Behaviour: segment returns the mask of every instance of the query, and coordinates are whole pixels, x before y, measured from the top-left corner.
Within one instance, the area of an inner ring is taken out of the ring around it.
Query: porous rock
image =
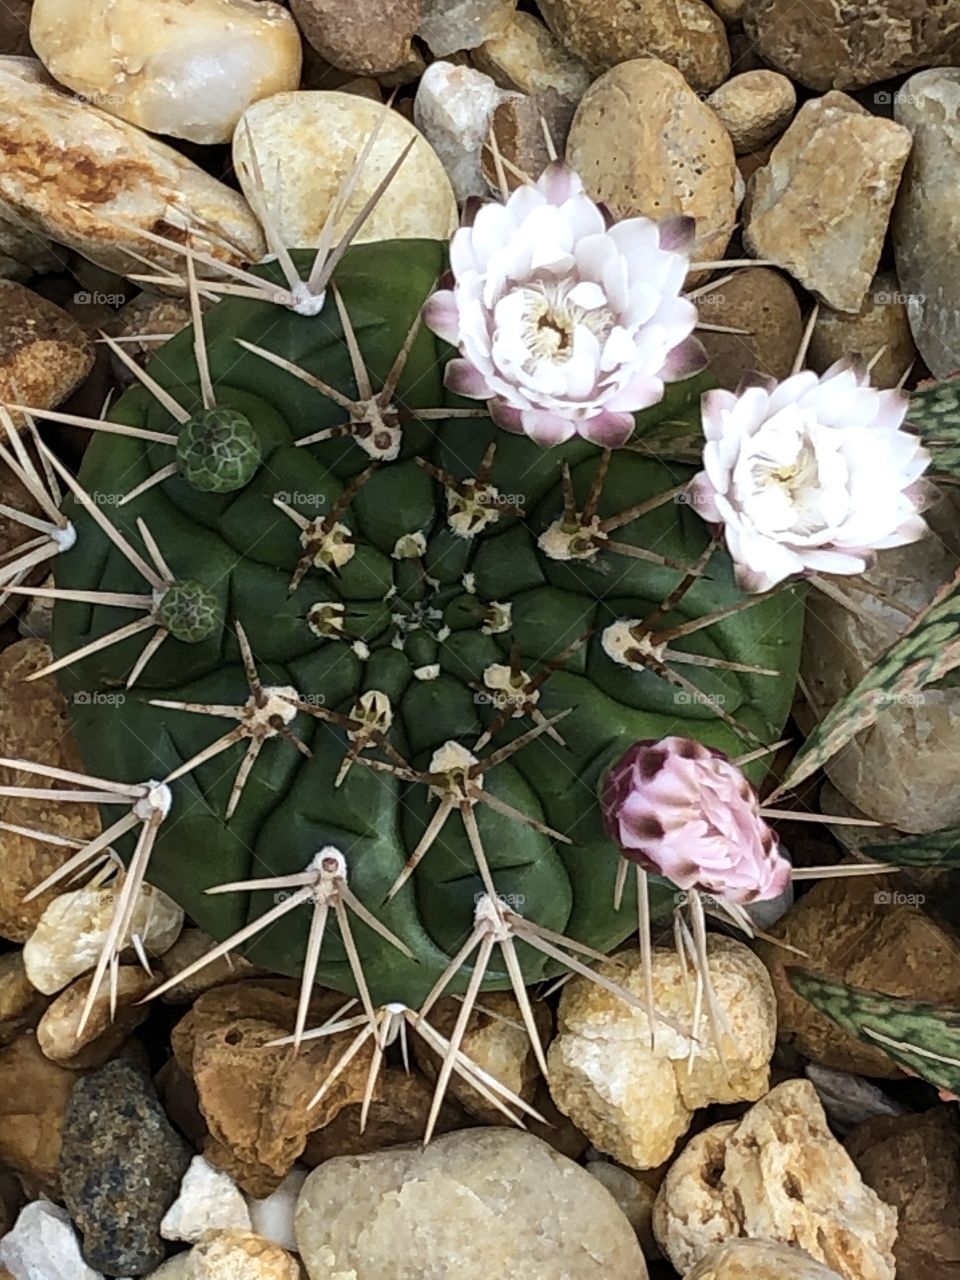
[[[330,1160],[307,1177],[297,1209],[296,1230],[302,1259],[311,1280],[331,1280],[342,1275],[361,1280],[422,1280],[426,1259],[437,1275],[456,1275],[459,1280],[506,1280],[524,1275],[542,1280],[593,1280],[600,1273],[608,1280],[646,1280],[646,1265],[632,1228],[607,1191],[588,1173],[533,1136],[511,1129],[468,1129],[436,1139],[425,1149],[413,1146]]]
[[[687,1273],[685,1280],[839,1280],[838,1273],[812,1258],[805,1251],[766,1240],[744,1240],[728,1241],[711,1250],[692,1271]]]
[[[708,943],[710,973],[716,997],[733,1030],[734,1040],[725,1039],[722,1058],[706,1019],[699,1026],[699,1047],[691,1062],[692,1037],[659,1020],[652,1049],[648,1015],[585,978],[575,977],[565,985],[559,1006],[558,1035],[549,1047],[550,1088],[554,1101],[590,1139],[594,1146],[631,1168],[653,1168],[669,1157],[678,1138],[688,1130],[695,1110],[710,1103],[754,1100],[766,1093],[776,1030],[775,998],[762,964],[748,948],[732,939],[712,934]],[[693,993],[680,960],[672,949],[656,948],[653,953],[654,1000],[658,1011],[678,1027],[693,1029]],[[597,970],[643,1000],[645,988],[639,951],[624,950],[608,958]]]
[[[0,280],[0,401],[26,404],[38,409],[51,408],[61,403],[82,383],[93,368],[94,358],[93,344],[80,327],[58,306],[19,284],[8,280]]]
[[[727,129],[738,155],[757,150],[782,133],[796,109],[796,93],[791,81],[779,73],[767,70],[753,70],[735,76],[723,83],[706,101],[717,113]]]
[[[744,244],[750,253],[783,267],[826,304],[842,311],[858,311],[877,269],[891,210],[912,141],[908,129],[873,115],[846,94],[833,91],[804,104],[775,147],[769,162],[752,176],[744,209]]]
[[[412,55],[411,40],[421,19],[421,0],[346,0],[292,0],[291,9],[305,38],[316,52],[334,67],[359,75],[376,76],[394,71],[408,62]]]
[[[696,236],[691,258],[695,262],[722,258],[736,221],[735,179],[737,173],[732,141],[716,114],[696,95],[676,69],[654,58],[640,58],[620,64],[595,81],[579,104],[567,139],[566,160],[580,175],[592,197],[607,204],[619,218],[643,215],[658,221],[679,213],[696,219]]]
[[[945,377],[960,368],[960,214],[956,194],[960,180],[960,68],[955,66],[941,70],[927,70],[910,77],[896,95],[894,111],[897,122],[909,130],[914,144],[905,170],[892,222],[893,241],[900,284],[914,338],[928,368],[935,377]],[[960,27],[960,3],[954,5]]]
[[[112,887],[89,887],[60,894],[50,902],[25,944],[23,954],[28,977],[35,987],[46,994],[55,994],[76,978],[95,967],[107,938],[115,910],[116,894]],[[184,916],[182,909],[160,890],[145,884],[138,894],[130,925],[130,933],[139,935],[147,955],[160,955],[175,941],[182,928]]]
[[[570,54],[537,17],[524,11],[517,11],[504,31],[472,51],[472,61],[477,68],[488,75],[502,88],[532,94],[551,90],[568,99],[579,101],[593,79],[591,72],[581,60]]]
[[[879,1048],[863,1043],[847,1033],[794,992],[787,981],[786,968],[804,962],[783,945],[799,948],[801,954],[815,958],[816,970],[828,978],[888,994],[949,1004],[960,1004],[960,958],[955,937],[922,910],[894,877],[841,878],[818,881],[771,931],[771,942],[757,942],[757,953],[767,965],[777,997],[779,1036],[803,1055],[832,1068],[871,1076],[898,1077],[899,1069]]]
[[[228,1230],[214,1232],[191,1249],[188,1273],[189,1280],[301,1280],[301,1270],[295,1258],[274,1243],[247,1231]]]
[[[213,1167],[201,1156],[194,1156],[184,1175],[176,1199],[166,1212],[160,1224],[160,1234],[164,1239],[194,1243],[201,1240],[208,1231],[232,1229],[247,1231],[251,1230],[251,1220],[246,1201],[234,1182],[226,1173]]]
[[[0,215],[14,219],[30,231],[66,245],[105,268],[121,274],[143,271],[142,255],[177,274],[183,274],[183,255],[146,240],[142,232],[157,234],[234,264],[259,260],[266,248],[260,227],[243,198],[176,151],[133,126],[56,87],[34,59],[0,57],[0,148],[5,158],[0,170]]]
[[[747,267],[732,273],[713,286],[703,286],[696,299],[700,323],[744,331],[735,333],[717,332],[706,328],[697,333],[708,353],[711,373],[721,387],[734,390],[744,376],[756,372],[781,380],[790,374],[803,334],[801,310],[793,287],[784,275],[768,267]]]
[[[0,1052],[0,1162],[31,1182],[52,1194],[56,1194],[61,1150],[63,1120],[76,1079],[76,1075],[44,1057],[32,1032],[19,1037]]]
[[[296,987],[288,991],[263,983],[247,981],[206,991],[175,1027],[171,1042],[180,1068],[193,1080],[209,1133],[203,1152],[210,1163],[230,1174],[244,1191],[255,1196],[267,1196],[281,1183],[303,1151],[309,1132],[329,1122],[341,1109],[364,1098],[373,1046],[358,1053],[315,1108],[309,1104],[354,1036],[348,1031],[304,1043],[296,1055],[287,1046],[269,1047],[270,1043],[292,1032],[297,1008]],[[316,1024],[335,1010],[340,999],[327,992],[316,997],[311,1007],[310,1024]]]
[[[124,965],[117,969],[115,1007],[111,1008],[111,984],[105,983],[97,994],[82,1033],[79,1028],[94,975],[85,975],[66,989],[50,1005],[37,1026],[37,1041],[47,1057],[73,1069],[79,1069],[100,1066],[112,1057],[135,1028],[145,1020],[150,1010],[140,1002],[155,984],[155,979],[138,966]]]
[[[848,313],[821,305],[814,326],[808,352],[807,366],[821,373],[836,361],[858,356],[871,365],[871,382],[879,388],[894,387],[918,357],[908,318],[907,298],[893,272],[882,272],[875,277],[858,312]]]
[[[955,1107],[939,1106],[920,1115],[886,1116],[869,1119],[850,1133],[844,1144],[867,1184],[886,1202],[898,1209],[898,1230],[894,1249],[898,1275],[913,1280],[952,1280],[960,1271],[960,1226],[955,1209],[960,1192],[960,1130]]]
[[[53,660],[49,647],[40,640],[28,639],[15,642],[0,653],[0,755],[5,758],[38,761],[50,766],[82,771],[83,764],[69,729],[66,702],[54,674],[28,682],[28,678]],[[59,891],[55,887],[27,903],[25,896],[65,862],[71,850],[4,829],[0,834],[0,936],[20,942],[29,938],[45,910]],[[10,797],[0,800],[0,817],[10,825],[31,828],[73,840],[88,841],[100,833],[100,817],[95,805],[27,800]],[[0,782],[6,785],[55,788],[58,784],[52,780],[1,769]],[[22,541],[23,528],[19,528],[12,546]]]
[[[736,1237],[761,1238],[796,1246],[834,1270],[844,1280],[895,1280],[893,1249],[897,1226],[897,1210],[882,1201],[862,1180],[852,1160],[831,1133],[813,1087],[808,1081],[790,1080],[776,1087],[741,1119],[714,1126],[695,1136],[667,1172],[655,1205],[653,1223],[658,1245],[682,1274],[693,1268],[717,1245]]]
[[[539,0],[539,8],[546,22],[566,47],[597,73],[629,60],[650,57],[662,59],[677,68],[695,91],[706,92],[712,90],[726,78],[730,67],[730,54],[723,22],[703,0],[679,0],[666,4],[658,0]]]
[[[147,1076],[129,1062],[117,1059],[93,1073],[77,1079],[64,1122],[61,1158],[61,1183],[64,1202],[82,1235],[84,1257],[90,1264],[113,1276],[142,1275],[162,1262],[167,1252],[159,1233],[159,1224],[174,1198],[191,1156],[188,1146],[169,1124]]]
[[[353,242],[416,237],[446,239],[459,222],[455,196],[440,159],[423,136],[401,114],[363,97],[337,91],[281,93],[248,109],[234,135],[233,160],[242,189],[253,199],[264,199],[287,246],[316,246],[332,204],[372,130],[381,121],[380,130],[352,195],[334,226],[337,235],[344,233],[408,143],[413,142],[412,149]],[[254,147],[266,195],[259,197],[250,148]]]
[[[252,101],[299,86],[302,48],[296,26],[287,9],[271,0],[59,0],[34,0],[30,30],[33,47],[50,74],[84,100],[145,130],[207,144],[227,142],[240,115]]]

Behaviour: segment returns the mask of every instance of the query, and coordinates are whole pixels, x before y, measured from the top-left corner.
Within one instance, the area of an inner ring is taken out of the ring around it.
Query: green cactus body
[[[238,344],[240,340],[268,350],[352,397],[358,393],[337,309],[330,296],[320,316],[310,318],[258,301],[227,298],[206,315],[204,338],[221,421],[251,423],[256,441],[240,432],[243,460],[258,456],[242,488],[196,482],[178,447],[179,471],[112,513],[129,541],[142,547],[136,518],[144,520],[178,582],[204,588],[179,613],[192,624],[168,637],[123,699],[71,701],[76,736],[89,771],[128,782],[163,778],[232,727],[232,721],[151,706],[151,698],[237,706],[250,695],[232,624],[242,623],[264,686],[295,690],[307,702],[385,726],[394,749],[416,769],[426,770],[446,743],[467,749],[512,705],[510,656],[531,677],[563,658],[537,691],[535,712],[506,719],[480,758],[554,715],[564,746],[545,733],[484,775],[483,785],[501,806],[478,805],[475,814],[497,890],[528,919],[605,952],[636,928],[635,898],[613,907],[618,853],[603,831],[595,789],[605,770],[633,741],[684,733],[736,756],[778,737],[792,698],[803,612],[790,589],[674,642],[677,650],[778,671],[778,677],[703,664],[682,668],[696,693],[684,692],[638,664],[612,660],[603,642],[610,624],[647,617],[684,576],[674,568],[607,551],[567,560],[544,551],[563,518],[562,466],[569,465],[579,510],[601,463],[601,450],[581,439],[551,450],[496,429],[487,418],[403,422],[399,455],[370,469],[372,453],[344,434],[298,449],[294,441],[344,422],[345,411],[319,390]],[[173,783],[173,808],[161,831],[147,877],[174,897],[212,936],[223,939],[274,904],[273,893],[206,895],[214,884],[298,872],[326,844],[343,851],[353,893],[413,952],[411,960],[355,918],[354,934],[374,1001],[421,1002],[469,933],[482,884],[461,817],[455,811],[407,884],[388,902],[387,894],[437,808],[429,788],[365,766],[386,756],[368,748],[335,786],[352,743],[345,729],[296,712],[287,726],[312,752],[279,735],[264,743],[229,822],[224,813],[247,745],[241,741]],[[408,240],[354,247],[337,268],[336,282],[376,389],[444,266],[444,245]],[[87,491],[126,493],[172,460],[170,444],[99,434],[88,448],[80,478]],[[79,540],[56,564],[57,587],[132,592],[143,585],[84,510],[72,506]],[[693,565],[708,544],[709,530],[683,501],[669,501],[617,529],[618,541]],[[597,509],[601,520],[675,488],[690,472],[623,449],[611,458]],[[467,403],[443,394],[442,373],[449,351],[421,329],[400,378],[395,402],[409,410]],[[67,666],[60,674],[66,693],[122,687],[143,643],[139,636]],[[249,957],[274,971],[298,975],[303,964],[311,913],[303,906],[252,941]],[[719,550],[664,622],[683,622],[727,609],[740,599],[726,555]],[[202,404],[191,331],[167,343],[149,372],[191,414]],[[53,647],[60,656],[126,622],[118,609],[57,601]],[[171,434],[178,426],[156,398],[136,386],[115,406],[115,420]],[[320,955],[319,982],[346,991],[355,989],[341,940],[332,925]],[[680,384],[639,425],[696,417],[694,389]],[[551,963],[521,942],[518,952],[527,982],[545,975]],[[568,837],[566,844],[508,815],[511,808]],[[495,962],[484,985],[508,987],[506,968]],[[488,446],[497,445],[485,484],[475,484]],[[719,707],[752,734],[747,741],[715,713]],[[463,990],[470,973],[466,965],[452,989]]]

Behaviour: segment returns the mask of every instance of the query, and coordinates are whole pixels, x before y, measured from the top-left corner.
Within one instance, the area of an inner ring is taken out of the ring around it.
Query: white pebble
[[[15,1280],[103,1280],[101,1274],[89,1268],[83,1260],[77,1234],[66,1211],[48,1200],[41,1199],[27,1205],[20,1213],[12,1230],[0,1240],[0,1264],[6,1267]]]
[[[295,1166],[284,1180],[269,1197],[259,1200],[248,1198],[247,1202],[253,1231],[264,1238],[284,1248],[299,1252],[294,1230],[294,1222],[296,1203],[308,1171]]]
[[[199,1241],[207,1230],[237,1228],[247,1231],[251,1230],[251,1219],[243,1196],[229,1175],[213,1167],[201,1156],[195,1156],[191,1162],[182,1180],[177,1198],[168,1210],[160,1225],[160,1234],[165,1239],[194,1243]]]

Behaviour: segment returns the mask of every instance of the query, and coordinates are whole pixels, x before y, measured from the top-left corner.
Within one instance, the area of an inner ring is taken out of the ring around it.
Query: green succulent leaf
[[[786,971],[789,982],[795,991],[844,1030],[863,1042],[879,1048],[902,1067],[944,1090],[960,1093],[960,1010],[883,994],[828,980],[805,969],[788,967]]]
[[[914,620],[907,631],[878,659],[860,682],[832,708],[807,739],[772,798],[794,788],[813,774],[840,751],[859,733],[874,723],[883,710],[903,699],[913,697],[960,665],[960,577],[959,573],[940,589],[929,604]]]
[[[236,707],[249,696],[234,627],[241,622],[264,686],[291,686],[314,705],[348,718],[361,695],[379,690],[392,705],[391,747],[419,771],[450,740],[470,749],[485,730],[496,729],[488,752],[506,745],[537,723],[524,711],[512,718],[484,682],[489,668],[516,662],[529,676],[547,675],[538,689],[537,716],[559,721],[562,744],[543,734],[483,776],[494,805],[477,804],[475,817],[497,889],[529,920],[606,952],[636,929],[636,896],[632,876],[620,910],[613,908],[618,852],[604,831],[595,790],[605,770],[636,740],[684,733],[736,756],[779,737],[793,697],[803,609],[796,589],[755,600],[740,595],[727,554],[719,548],[662,620],[664,627],[712,619],[671,643],[690,656],[683,689],[650,670],[615,664],[601,643],[610,618],[646,618],[685,579],[678,568],[609,550],[572,563],[550,558],[539,540],[564,514],[564,467],[581,509],[604,462],[600,449],[580,439],[550,450],[496,428],[487,417],[418,421],[416,411],[468,405],[443,391],[444,348],[424,327],[415,337],[394,397],[403,439],[396,459],[378,463],[344,427],[346,411],[316,389],[317,378],[351,398],[359,391],[334,299],[314,318],[246,298],[226,298],[204,317],[207,357],[219,412],[240,415],[255,430],[259,464],[240,489],[204,492],[177,473],[110,510],[124,535],[139,548],[141,518],[179,581],[198,583],[213,601],[223,624],[191,644],[170,635],[120,702],[72,699],[75,735],[89,770],[126,781],[163,778],[229,731],[237,722],[150,705],[152,699]],[[213,936],[223,939],[276,902],[271,893],[208,895],[212,885],[300,872],[319,848],[332,843],[347,859],[350,889],[414,954],[409,960],[360,920],[354,935],[374,1000],[420,1003],[469,934],[482,884],[461,817],[454,812],[406,885],[388,902],[388,892],[437,811],[430,788],[365,766],[366,759],[389,763],[379,746],[342,771],[351,744],[343,727],[299,712],[288,727],[310,754],[280,735],[264,743],[230,820],[224,816],[246,745],[242,740],[175,781],[172,812],[161,828],[148,875]],[[375,389],[381,387],[445,262],[445,246],[423,240],[355,246],[337,266],[336,283]],[[618,543],[693,567],[710,546],[710,531],[688,505],[669,500],[616,529]],[[172,462],[171,445],[114,435],[93,438],[80,473],[85,488],[124,494]],[[57,586],[134,593],[143,583],[81,507],[72,507],[78,544],[58,560]],[[601,521],[666,493],[689,478],[692,470],[625,449],[612,456],[596,509]],[[60,672],[67,693],[123,686],[143,644],[140,637],[101,649]],[[304,906],[251,942],[250,958],[280,973],[300,973],[311,913]],[[59,601],[55,610],[54,649],[63,656],[126,622],[114,608]],[[200,399],[193,333],[187,330],[166,344],[149,372],[189,412]],[[112,410],[116,420],[170,434],[179,429],[163,405],[137,386]],[[495,492],[473,537],[458,532],[450,516],[485,465]],[[638,437],[664,416],[698,422],[700,386],[685,384],[638,420]],[[353,978],[335,927],[323,944],[318,981],[351,992]],[[345,530],[335,571],[325,569],[317,542],[328,518]],[[522,943],[517,952],[528,982],[556,970]],[[250,350],[261,348],[312,376],[313,385]],[[487,987],[510,985],[498,961],[488,971]],[[675,891],[665,884],[656,889],[654,907],[669,908]],[[303,448],[296,441],[331,433]]]
[[[960,374],[945,380],[922,385],[911,393],[906,424],[915,427],[932,456],[932,468],[935,473],[960,478]]]
[[[960,828],[949,828],[940,831],[910,836],[889,844],[878,843],[865,846],[862,850],[863,856],[869,860],[889,863],[893,865],[908,867],[953,869],[960,868]]]

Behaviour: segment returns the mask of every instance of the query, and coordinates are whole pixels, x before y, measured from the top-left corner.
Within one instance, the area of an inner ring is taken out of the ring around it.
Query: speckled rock
[[[160,997],[163,1002],[176,1005],[191,1004],[202,993],[215,987],[236,982],[265,972],[238,954],[228,953],[196,973],[171,987]],[[160,960],[160,969],[164,979],[169,979],[185,969],[215,946],[215,941],[196,927],[187,927]]]
[[[619,218],[640,214],[658,220],[679,213],[697,219],[693,262],[722,258],[736,220],[735,182],[736,168],[732,140],[714,112],[691,90],[677,70],[658,59],[636,59],[615,67],[592,84],[580,103],[568,139],[566,157],[594,198],[607,203]]]
[[[231,1229],[246,1231],[251,1230],[251,1221],[246,1201],[234,1182],[227,1174],[214,1168],[201,1156],[195,1156],[184,1174],[177,1197],[165,1214],[160,1225],[160,1233],[163,1239],[193,1243],[200,1241],[207,1232]]]
[[[726,78],[730,67],[730,54],[723,22],[703,0],[674,0],[666,5],[659,0],[538,0],[538,6],[547,24],[566,47],[597,73],[633,59],[658,58],[678,68],[692,88],[703,93],[712,90]]]
[[[93,367],[94,349],[90,340],[76,323],[58,306],[19,284],[4,280],[0,284],[0,401],[23,403],[42,409],[55,407],[70,395],[85,379]]]
[[[482,152],[487,143],[492,113],[499,104],[510,96],[507,91],[500,89],[490,77],[475,69],[440,60],[435,62],[426,70],[419,84],[414,104],[414,121],[443,163],[458,201],[462,203],[470,196],[487,196],[488,189],[482,168]]]
[[[363,75],[381,75],[395,70],[408,62],[412,54],[411,39],[419,26],[422,0],[342,0],[292,0],[291,9],[306,40],[331,65],[345,71]]]
[[[854,687],[960,565],[955,549],[960,538],[960,518],[953,504],[945,501],[924,513],[935,534],[907,547],[884,551],[866,574],[844,579],[841,591],[849,607],[813,590],[807,603],[801,673],[809,691],[811,711],[818,720]],[[922,693],[889,699],[869,731],[860,735],[826,765],[827,776],[844,797],[870,818],[906,831],[931,831],[960,824],[960,794],[952,784],[960,735],[960,688],[926,688]]]
[[[35,1027],[49,1002],[29,981],[20,951],[12,951],[0,955],[0,1047],[7,1045],[25,1031]]]
[[[87,1266],[81,1254],[77,1235],[65,1210],[45,1199],[31,1202],[23,1209],[12,1231],[0,1241],[0,1278],[5,1274],[19,1280],[102,1280],[100,1273]]]
[[[50,1194],[57,1194],[63,1120],[76,1079],[73,1073],[52,1062],[43,1055],[32,1032],[18,1038],[0,1052],[0,1162]]]
[[[238,119],[250,102],[300,85],[301,45],[296,26],[286,8],[269,0],[80,0],[34,0],[30,30],[33,48],[52,76],[83,99],[145,130],[206,144],[227,142]]]
[[[646,1258],[651,1259],[659,1257],[660,1253],[652,1232],[652,1214],[657,1192],[652,1186],[642,1180],[633,1172],[606,1160],[596,1159],[587,1161],[583,1167],[609,1191],[632,1226]]]
[[[533,1102],[540,1076],[533,1050],[523,1023],[521,1009],[512,993],[492,992],[483,994],[480,1008],[472,1012],[461,1046],[462,1051],[478,1066],[528,1103]],[[454,1073],[448,1093],[475,1118],[494,1124],[503,1124],[503,1114],[485,1100]],[[450,1038],[462,1005],[458,999],[450,998],[437,1002],[430,1014],[430,1024],[445,1037]],[[413,1043],[417,1060],[431,1079],[435,1079],[438,1059],[417,1036]],[[548,1006],[542,1001],[534,1001],[533,1008],[542,1044],[546,1044],[550,1035],[552,1020]]]
[[[814,328],[807,359],[808,366],[821,373],[837,360],[859,355],[868,363],[883,350],[871,371],[871,381],[878,387],[893,387],[917,358],[907,312],[907,296],[901,289],[895,273],[886,271],[876,276],[859,311],[852,314],[821,305]]]
[[[287,1252],[272,1242],[246,1231],[230,1230],[214,1232],[190,1251],[190,1261],[187,1273],[190,1280],[300,1280],[301,1272],[297,1261]]]
[[[27,683],[26,678],[52,661],[52,654],[45,642],[29,639],[15,642],[0,653],[0,753],[1,757],[34,760],[56,767],[82,771],[83,763],[68,728],[67,707],[54,675]],[[65,861],[71,851],[5,830],[0,835],[0,936],[22,943],[29,937],[56,894],[56,888],[27,903],[24,896]],[[90,840],[101,831],[99,814],[95,806],[7,798],[0,800],[0,816],[6,823],[39,829],[75,840]],[[0,769],[0,783],[44,787],[45,779]],[[15,544],[23,538],[21,529]]]
[[[360,1131],[361,1100],[343,1107],[334,1118],[309,1134],[301,1159],[306,1166],[314,1167],[335,1156],[358,1155],[401,1144],[422,1141],[435,1092],[433,1084],[417,1070],[405,1071],[399,1066],[386,1066],[381,1074],[380,1097],[371,1105],[366,1127]],[[440,1109],[435,1131],[437,1135],[469,1126],[470,1117],[448,1092]]]
[[[159,1234],[160,1222],[173,1200],[192,1155],[188,1146],[169,1124],[147,1077],[129,1063],[118,1059],[76,1082],[65,1119],[61,1157],[61,1183],[64,1201],[83,1238],[83,1256],[92,1265],[113,1276],[144,1275],[163,1260],[167,1251]]]
[[[805,0],[801,6],[791,0],[746,0],[741,16],[749,39],[755,42],[762,57],[804,85],[821,90],[871,85],[915,68],[955,63],[960,32],[960,9],[955,0],[876,0],[868,5],[848,5],[842,0]]]
[[[296,1228],[302,1259],[311,1280],[329,1280],[350,1276],[354,1280],[423,1280],[426,1259],[435,1275],[468,1280],[582,1280],[646,1280],[647,1270],[633,1230],[609,1193],[580,1168],[531,1135],[509,1129],[484,1128],[444,1135],[426,1147],[399,1147],[369,1155],[332,1159],[308,1176],[297,1207]]]
[[[305,1168],[295,1166],[273,1193],[263,1199],[248,1198],[247,1205],[253,1231],[263,1238],[292,1251],[297,1251],[294,1223],[296,1203],[308,1172]]]
[[[435,57],[446,57],[457,52],[472,49],[501,34],[512,21],[518,0],[420,0],[422,13],[418,34]]]
[[[279,1185],[303,1151],[309,1131],[327,1124],[341,1109],[363,1098],[373,1048],[361,1050],[316,1107],[307,1105],[354,1036],[351,1031],[306,1042],[295,1056],[287,1047],[268,1048],[269,1043],[291,1032],[297,1007],[296,984],[245,982],[213,989],[201,995],[173,1031],[172,1042],[178,1065],[193,1080],[210,1133],[203,1152],[210,1163],[228,1172],[246,1193],[265,1197]],[[342,997],[318,992],[309,1021],[313,1026],[342,1004]]]
[[[570,54],[541,21],[531,13],[517,11],[504,31],[472,51],[472,61],[477,68],[491,77],[500,87],[529,94],[552,90],[564,97],[578,101],[591,83],[592,73],[580,59]]]
[[[148,1016],[149,1008],[139,1003],[156,981],[139,966],[127,965],[118,968],[116,1011],[112,1016],[109,984],[105,983],[94,1002],[84,1032],[79,1034],[79,1025],[92,981],[92,974],[80,978],[58,996],[45,1012],[37,1028],[38,1043],[47,1057],[75,1070],[99,1066],[112,1057],[127,1038]]]
[[[565,985],[559,1007],[557,1036],[549,1047],[550,1091],[558,1107],[573,1120],[597,1148],[632,1168],[653,1168],[669,1157],[678,1138],[688,1130],[695,1110],[710,1103],[754,1100],[766,1093],[776,1030],[775,999],[762,963],[741,942],[715,934],[709,940],[710,973],[718,1001],[734,1031],[735,1041],[724,1040],[724,1065],[706,1019],[699,1029],[699,1050],[689,1066],[692,1038],[658,1022],[653,1050],[647,1015],[583,978],[575,977]],[[681,1026],[692,1026],[694,991],[674,950],[656,947],[653,954],[654,999],[658,1010]],[[645,988],[639,951],[626,950],[609,957],[598,970],[642,998]]]
[[[894,995],[960,1005],[960,955],[955,937],[908,899],[907,887],[890,877],[823,880],[815,884],[771,931],[772,938],[815,958],[816,970],[829,978]],[[848,1035],[791,990],[785,976],[785,967],[801,962],[775,943],[759,942],[756,950],[768,967],[777,997],[780,1037],[805,1056],[833,1068],[871,1076],[896,1077],[900,1071],[884,1053]]]
[[[706,101],[716,111],[730,135],[737,155],[757,150],[781,134],[791,119],[796,108],[796,93],[792,83],[785,76],[773,71],[755,70],[736,75],[719,87]]]
[[[900,177],[912,144],[909,131],[892,121],[873,116],[846,94],[832,92],[804,104],[772,152],[770,161],[752,176],[744,209],[744,243],[749,252],[786,269],[820,299],[838,310],[858,311],[876,272]]]
[[[682,1274],[696,1266],[713,1247],[735,1237],[762,1238],[797,1246],[835,1270],[844,1280],[895,1280],[893,1250],[898,1214],[865,1185],[850,1157],[830,1132],[813,1086],[807,1081],[791,1080],[776,1087],[741,1119],[714,1126],[694,1137],[668,1171],[655,1204],[653,1226],[660,1248]]]
[[[338,191],[368,136],[387,109],[363,97],[337,92],[318,91],[280,94],[247,110],[233,140],[233,159],[242,188],[253,196],[255,189],[249,151],[252,139],[266,188],[266,199],[286,243],[292,246],[315,245]],[[414,126],[395,110],[388,112],[352,197],[336,225],[337,232],[344,232],[408,142],[415,139],[415,145],[357,237],[355,243],[395,238],[420,237],[446,239],[459,222],[454,193],[438,156]]]
[[[955,66],[947,69],[923,71],[907,80],[895,98],[895,118],[912,135],[913,147],[902,181],[892,225],[898,273],[914,338],[927,366],[936,377],[944,377],[960,368],[960,217],[955,197],[960,181],[960,69]],[[960,3],[956,3],[957,23],[960,30]]]
[[[174,271],[183,271],[183,257],[146,242],[139,232],[172,233],[178,241],[233,263],[258,261],[265,249],[261,228],[242,197],[172,149],[131,125],[52,85],[38,61],[0,57],[0,145],[7,159],[0,172],[0,215],[17,220],[30,231],[69,246],[101,266],[122,274],[143,271],[143,264],[125,251],[129,248]]]
[[[68,985],[71,981],[95,967],[108,933],[115,909],[115,892],[112,887],[96,888],[91,887],[60,894],[50,902],[24,946],[23,956],[28,976],[35,987],[46,994],[53,994]],[[139,934],[148,955],[160,955],[173,944],[183,927],[183,910],[160,890],[145,884],[139,894],[130,925],[131,931]]]
[[[765,1240],[744,1240],[729,1241],[711,1250],[694,1269],[686,1274],[685,1280],[839,1280],[838,1273],[810,1257],[806,1251]]]
[[[715,285],[704,286],[696,300],[700,322],[748,331],[735,334],[704,331],[697,332],[709,355],[711,372],[720,387],[735,389],[743,376],[756,371],[780,380],[789,375],[803,335],[801,311],[793,287],[782,274],[770,268],[748,267],[735,272]]]

